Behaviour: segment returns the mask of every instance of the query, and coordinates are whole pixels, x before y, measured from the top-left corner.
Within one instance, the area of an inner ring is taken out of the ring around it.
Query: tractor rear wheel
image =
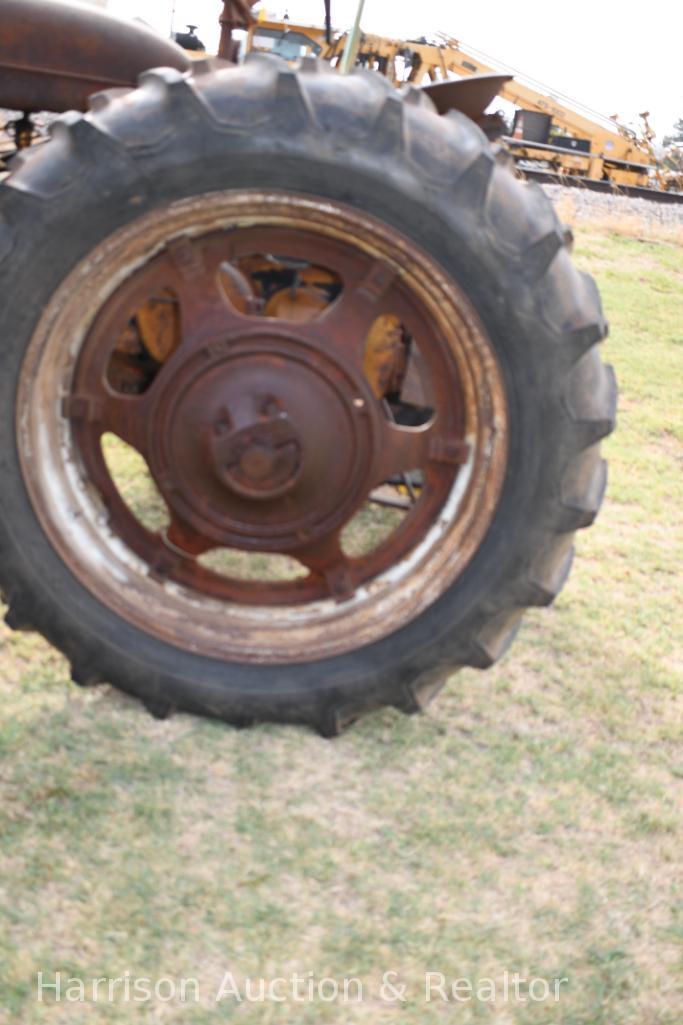
[[[263,720],[307,723],[329,736],[372,709],[386,705],[417,712],[461,666],[489,667],[508,649],[526,606],[550,604],[569,574],[573,531],[594,521],[607,479],[598,444],[614,424],[616,387],[596,352],[607,330],[594,283],[571,265],[565,234],[541,189],[521,184],[472,123],[458,113],[441,118],[419,89],[397,94],[372,72],[341,77],[312,62],[297,72],[275,60],[258,58],[239,68],[198,67],[192,76],[161,69],[143,75],[137,91],[96,95],[87,116],[68,114],[55,124],[51,141],[26,155],[0,188],[0,417],[0,456],[5,482],[0,499],[0,576],[11,626],[38,630],[67,655],[77,684],[108,682],[141,699],[155,716],[182,709],[242,725]]]

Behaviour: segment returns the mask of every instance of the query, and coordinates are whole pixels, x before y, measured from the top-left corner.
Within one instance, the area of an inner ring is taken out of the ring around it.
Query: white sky
[[[366,0],[363,28],[369,32],[398,37],[418,36],[443,31],[493,56],[606,115],[618,114],[624,122],[636,121],[638,113],[648,109],[659,137],[668,132],[677,118],[683,118],[683,0],[660,0],[651,6],[640,0],[464,0],[461,4],[446,0]],[[222,6],[218,0],[146,0],[109,0],[108,9],[113,13],[143,19],[168,35],[173,5],[175,30],[183,30],[188,22],[199,25],[198,33],[209,49],[215,49],[218,37],[217,19]],[[321,24],[324,0],[265,0],[260,6],[279,16],[287,11],[292,21]],[[333,19],[336,29],[348,28],[355,15],[358,0],[332,0]]]

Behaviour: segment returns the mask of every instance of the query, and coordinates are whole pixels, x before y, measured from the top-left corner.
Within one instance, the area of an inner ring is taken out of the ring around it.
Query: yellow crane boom
[[[564,97],[556,95],[515,72],[515,78],[502,84],[499,95],[517,108],[514,124],[507,141],[517,160],[541,164],[560,174],[612,181],[616,185],[647,186],[656,163],[651,147],[639,142],[635,135],[612,118],[605,118]],[[446,81],[451,78],[485,74],[497,74],[511,70],[471,47],[465,47],[457,39],[442,34],[436,42],[425,39],[401,40],[364,33],[356,61],[383,74],[396,84]],[[307,55],[314,55],[337,64],[344,50],[347,34],[338,35],[328,44],[324,28],[261,18],[249,30],[248,49],[273,51],[291,60]]]

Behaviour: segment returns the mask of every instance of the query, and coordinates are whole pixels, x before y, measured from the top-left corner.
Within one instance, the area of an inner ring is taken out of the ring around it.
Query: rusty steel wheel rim
[[[220,192],[170,204],[111,235],[74,269],[49,302],[27,350],[19,384],[17,437],[25,482],[44,531],[71,571],[96,598],[143,631],[184,649],[219,659],[276,664],[331,657],[381,639],[417,617],[458,579],[487,533],[500,496],[507,458],[507,410],[502,375],[488,336],[468,299],[433,259],[389,226],[336,202],[275,192]],[[364,366],[371,327],[382,317],[395,317],[419,355],[430,398],[427,421],[409,428],[396,423],[387,400],[372,387]],[[362,558],[348,556],[342,545],[343,530],[378,486],[419,472],[419,495],[398,528]],[[168,508],[169,525],[156,533],[138,522],[119,492],[103,457],[102,437],[114,433],[143,457]],[[154,376],[131,389],[119,341],[141,304],[162,294],[174,309],[177,339],[154,363]],[[291,556],[306,570],[292,581],[244,581],[205,567],[199,557],[218,548]],[[265,268],[248,279],[241,268],[271,253],[284,254],[293,267],[324,267],[325,300],[306,282],[291,293],[278,292],[265,309]]]

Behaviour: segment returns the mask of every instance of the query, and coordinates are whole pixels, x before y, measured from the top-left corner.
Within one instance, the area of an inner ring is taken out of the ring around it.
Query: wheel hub
[[[302,470],[302,444],[295,428],[287,413],[279,411],[276,399],[267,398],[262,407],[261,416],[241,429],[231,429],[232,418],[228,409],[216,421],[209,445],[217,478],[236,493],[247,499],[264,500],[282,497],[294,488]],[[258,395],[250,395],[252,406],[258,407]]]
[[[377,430],[365,383],[318,348],[285,334],[258,335],[206,343],[168,374],[156,402],[154,437],[150,437],[150,466],[161,492],[181,518],[204,536],[226,546],[287,551],[324,537],[346,520],[367,492],[375,454]]]

